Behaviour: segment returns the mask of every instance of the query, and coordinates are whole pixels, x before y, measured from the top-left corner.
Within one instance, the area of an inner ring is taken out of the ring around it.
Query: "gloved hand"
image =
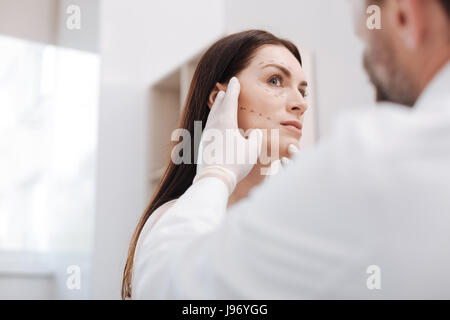
[[[237,78],[233,77],[229,82],[226,93],[222,91],[218,94],[212,107],[204,130],[201,139],[198,151],[197,170],[197,174],[194,179],[194,183],[203,177],[214,176],[220,178],[226,183],[231,194],[237,183],[247,176],[257,161],[261,151],[262,141],[262,134],[261,130],[257,129],[252,130],[247,138],[240,133],[238,126],[238,100],[240,92],[240,85]]]
[[[273,161],[265,174],[267,176],[272,176],[277,174],[292,162],[291,158],[283,157],[281,159]],[[299,150],[294,144],[290,144],[288,148],[288,152],[290,157],[292,157],[296,154],[297,154]]]

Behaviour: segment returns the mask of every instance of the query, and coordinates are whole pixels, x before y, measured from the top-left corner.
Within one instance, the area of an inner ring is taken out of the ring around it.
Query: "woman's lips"
[[[302,124],[300,121],[293,120],[289,121],[281,122],[280,124],[283,126],[299,135],[302,135]]]

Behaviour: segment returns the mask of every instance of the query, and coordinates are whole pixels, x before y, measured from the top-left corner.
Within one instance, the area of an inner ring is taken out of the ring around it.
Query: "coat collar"
[[[447,63],[438,73],[427,87],[423,93],[419,98],[414,108],[415,110],[420,111],[425,111],[425,112],[434,110],[439,111],[445,111],[441,108],[445,108],[446,112],[450,111],[450,62]]]

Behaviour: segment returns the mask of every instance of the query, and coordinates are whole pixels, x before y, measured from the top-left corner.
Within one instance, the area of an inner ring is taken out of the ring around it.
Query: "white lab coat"
[[[450,298],[450,62],[430,84],[413,109],[388,104],[345,115],[339,119],[331,137],[310,150],[303,150],[292,165],[265,184],[254,189],[249,198],[240,202],[226,212],[227,188],[216,178],[205,178],[194,185],[168,209],[150,231],[141,235],[133,272],[133,298],[253,299],[392,298]]]

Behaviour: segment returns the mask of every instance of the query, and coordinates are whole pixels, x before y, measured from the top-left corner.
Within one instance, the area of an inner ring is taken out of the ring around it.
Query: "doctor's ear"
[[[224,85],[218,82],[217,82],[214,88],[211,92],[208,99],[208,105],[209,109],[211,109],[213,105],[218,93],[221,91],[226,91],[227,87],[227,85]]]

